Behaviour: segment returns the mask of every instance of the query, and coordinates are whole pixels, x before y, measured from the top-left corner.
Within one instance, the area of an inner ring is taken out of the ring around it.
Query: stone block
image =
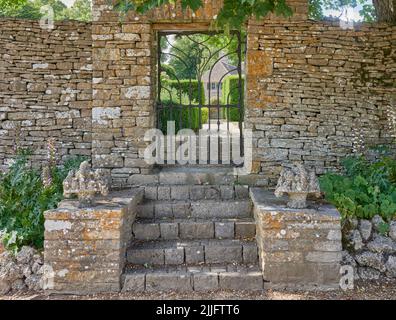
[[[253,244],[244,244],[243,247],[242,251],[243,257],[243,262],[246,264],[253,264],[257,263],[258,259],[258,252],[256,243],[251,243]]]
[[[169,200],[170,198],[170,187],[162,186],[158,186],[158,200]]]
[[[247,199],[249,196],[249,190],[248,186],[235,185],[235,195],[236,199]]]
[[[256,234],[256,224],[253,222],[244,222],[236,221],[235,224],[235,236],[238,238],[243,238],[241,239],[248,238],[254,238]]]
[[[137,207],[137,216],[140,218],[154,218],[154,207],[153,203],[145,203],[147,204],[142,204]]]
[[[182,222],[179,224],[180,234],[180,238],[185,239],[209,239],[214,238],[214,227],[213,222],[208,221],[210,222]]]
[[[146,276],[146,290],[149,291],[191,291],[193,290],[191,278],[190,274],[174,273],[161,273],[148,273]]]
[[[132,274],[127,274],[125,277],[124,283],[122,287],[122,292],[141,292],[145,291],[145,274],[143,273],[136,273]]]
[[[193,200],[199,200],[204,199],[205,195],[205,190],[203,186],[191,186],[190,189],[190,199]]]
[[[225,273],[219,273],[219,289],[238,290],[263,290],[263,275],[259,272],[246,274],[242,274],[238,272],[232,273],[234,272],[229,272]]]
[[[178,223],[171,223],[161,222],[160,224],[160,228],[161,238],[165,240],[167,240],[178,239],[179,235],[179,228]]]
[[[218,274],[213,272],[207,272],[203,273],[198,273],[193,275],[193,281],[194,291],[210,291],[217,290],[219,286]]]
[[[151,264],[156,265],[163,265],[164,263],[164,250],[162,249],[132,249],[134,248],[127,250],[127,261],[133,264],[144,265],[146,264],[151,265]]]
[[[182,247],[178,247],[180,248],[169,248],[165,249],[165,264],[168,265],[179,265],[184,263],[184,248]]]
[[[160,228],[158,223],[135,223],[132,228],[135,239],[142,240],[155,240],[159,238],[160,238]]]
[[[173,209],[172,204],[168,203],[164,203],[160,202],[161,203],[156,203],[154,206],[155,218],[168,218],[173,217]]]
[[[172,186],[171,189],[171,199],[176,200],[188,200],[189,198],[189,186],[185,185],[183,186]]]
[[[144,197],[148,200],[157,200],[157,187],[155,186],[145,186],[144,188],[145,192]]]
[[[229,200],[234,198],[234,188],[230,186],[220,186],[220,190],[221,198],[224,200]]]
[[[235,234],[234,226],[234,222],[215,222],[215,237],[219,239],[230,239],[234,238],[234,232]]]
[[[189,247],[185,247],[185,262],[188,264],[200,264],[205,262],[204,255],[204,247],[202,246],[187,246]]]
[[[205,263],[242,263],[242,245],[209,245],[205,247]]]

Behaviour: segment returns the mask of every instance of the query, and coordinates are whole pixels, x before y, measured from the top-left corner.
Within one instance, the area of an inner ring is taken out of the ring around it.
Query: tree
[[[74,20],[87,21],[87,22],[92,20],[92,7],[91,0],[76,0],[72,6],[71,8],[67,8],[65,13],[65,17],[68,19]]]
[[[380,22],[385,22],[395,24],[396,22],[396,0],[373,0],[373,4],[375,9],[375,13],[377,17],[377,21]]]
[[[263,17],[270,13],[273,13],[287,17],[292,15],[292,9],[286,4],[286,0],[224,0],[223,6],[220,10],[218,15],[215,21],[215,25],[226,30],[233,29],[240,29],[243,24],[247,21],[249,17],[253,15],[257,18]],[[140,13],[144,13],[151,9],[161,6],[161,5],[175,2],[175,0],[119,0],[114,7],[121,12],[126,12],[130,10],[135,10]],[[203,6],[202,0],[180,0],[183,9],[191,8],[194,12]]]
[[[287,0],[224,0],[224,4],[220,11],[214,25],[225,30],[232,29],[240,29],[252,15],[259,19],[270,13],[287,17],[292,15],[292,10],[287,4]],[[309,18],[320,20],[325,17],[324,11],[327,9],[340,10],[349,7],[356,8],[359,4],[362,8],[359,12],[364,21],[374,21],[396,23],[396,0],[373,0],[374,7],[369,0],[307,0],[309,3]],[[175,2],[175,0],[119,0],[115,7],[122,12],[133,10],[143,13],[153,8],[169,3]],[[203,3],[202,0],[180,0],[183,8],[189,8],[194,11],[202,7]]]
[[[65,20],[69,19],[85,21],[89,21],[92,19],[91,0],[76,0],[72,7],[68,8],[61,0],[0,0],[0,17],[11,17],[37,20],[41,18],[42,14],[40,11],[41,7],[47,5],[51,6],[54,11],[54,20]]]

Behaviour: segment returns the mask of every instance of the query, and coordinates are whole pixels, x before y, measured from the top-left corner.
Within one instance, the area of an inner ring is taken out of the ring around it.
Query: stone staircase
[[[255,239],[256,229],[252,214],[252,209],[247,186],[236,184],[228,168],[218,167],[197,168],[188,170],[175,167],[160,171],[158,179],[159,183],[141,185],[145,190],[144,202],[139,206],[136,220],[133,226],[133,241],[127,252],[127,265],[125,270],[123,291],[165,291],[169,290],[188,291],[208,291],[220,289],[247,290],[263,290],[263,277],[258,265],[258,253]]]

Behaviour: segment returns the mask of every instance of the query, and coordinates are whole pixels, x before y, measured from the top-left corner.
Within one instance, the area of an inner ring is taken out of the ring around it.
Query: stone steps
[[[257,246],[255,241],[248,241],[235,239],[231,240],[227,239],[222,240],[216,239],[202,239],[200,240],[186,240],[180,241],[176,240],[148,241],[134,241],[131,246],[127,251],[127,262],[136,265],[179,265],[186,264],[188,265],[201,264],[257,264],[258,260],[258,253]]]
[[[170,200],[152,200],[150,201],[146,201],[142,204],[138,206],[137,213],[137,218],[153,218],[157,219],[168,218],[184,219],[195,218],[221,218],[225,219],[230,218],[248,218],[252,216],[252,205],[250,200],[229,200],[225,201],[207,200],[192,201]]]
[[[217,266],[198,266],[184,267],[184,266],[160,268],[129,270],[123,275],[123,292],[166,291],[212,291],[221,289],[224,290],[263,290],[264,284],[262,273],[257,266],[241,266],[229,265]]]
[[[239,185],[244,186],[268,186],[268,181],[264,176],[259,174],[239,175],[235,175],[235,167],[220,165],[180,166],[175,165],[163,167],[158,173],[143,175],[134,175],[129,178],[128,184],[138,186],[166,186],[173,185],[194,186],[198,185],[227,186],[235,186]]]
[[[144,202],[138,206],[136,219],[132,227],[133,240],[127,252],[127,264],[123,291],[154,291],[158,290],[195,291],[224,289],[241,290],[263,290],[263,277],[258,265],[258,250],[255,238],[256,228],[252,213],[252,205],[249,195],[249,186],[239,182],[239,177],[233,175],[233,167],[211,166],[189,167],[167,166],[155,175],[137,177],[135,183],[144,190]]]
[[[193,201],[202,200],[245,200],[249,198],[249,187],[241,185],[230,186],[226,185],[161,185],[157,186],[141,186],[144,190],[144,196],[146,200],[189,200]]]
[[[235,219],[196,219],[192,218],[188,219],[165,219],[140,219],[135,222],[133,226],[133,235],[135,240],[152,240],[201,239],[255,239],[256,227],[254,220],[251,218]]]

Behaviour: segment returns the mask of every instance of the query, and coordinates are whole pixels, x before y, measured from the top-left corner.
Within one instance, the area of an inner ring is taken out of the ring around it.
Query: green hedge
[[[222,99],[224,104],[239,104],[239,75],[232,75],[225,78],[223,82],[222,93]],[[229,121],[240,121],[240,112],[239,108],[234,108],[230,108],[229,113]],[[244,80],[242,77],[242,99],[241,103],[242,113],[243,115],[244,109]],[[227,118],[228,113],[227,112],[227,108],[224,108],[224,113]],[[227,99],[229,95],[229,100]]]
[[[172,96],[173,100],[180,99],[179,93],[181,90],[181,93],[187,95],[187,97],[190,97],[190,87],[191,89],[191,99],[187,99],[189,100],[187,101],[192,100],[198,103],[199,101],[198,85],[198,81],[196,80],[191,80],[191,86],[190,84],[190,80],[184,79],[186,80],[180,80],[179,82],[176,80],[162,80],[161,84],[163,88],[171,89],[175,89],[177,93],[177,97],[173,97]],[[202,82],[201,84],[201,97],[202,105],[206,104],[205,103],[205,97],[204,86]],[[174,101],[175,103],[179,103],[179,101]]]
[[[175,128],[176,134],[180,129],[189,128],[195,131],[200,130],[199,119],[199,107],[190,107],[192,108],[183,107],[182,109],[178,107],[172,107],[170,101],[163,102],[164,107],[166,108],[159,110],[160,126],[161,131],[165,134],[167,133],[167,121],[175,120]],[[208,108],[201,108],[201,123],[206,123],[208,119]],[[190,109],[191,127],[189,119],[189,113],[188,109]],[[180,115],[181,117],[182,125],[180,125]]]

